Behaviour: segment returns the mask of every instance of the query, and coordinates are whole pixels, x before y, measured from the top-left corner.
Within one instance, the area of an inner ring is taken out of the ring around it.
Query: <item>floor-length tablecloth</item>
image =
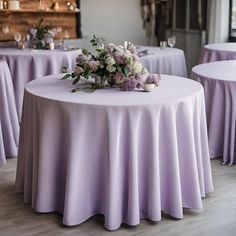
[[[205,45],[202,51],[200,61],[201,64],[210,62],[226,60],[236,60],[236,43],[214,43],[216,44],[211,44]]]
[[[23,50],[11,48],[0,48],[0,59],[6,60],[8,64],[11,73],[15,95],[18,116],[21,117],[21,113],[23,101],[24,88],[25,84],[32,80],[46,75],[57,74],[61,72],[63,66],[67,66],[70,71],[75,68],[76,58],[81,51],[79,50],[64,51],[62,50],[33,50],[29,49]]]
[[[185,56],[183,50],[175,48],[168,48],[162,49],[158,47],[142,46],[141,45],[138,49],[139,54],[141,57],[141,63],[147,68],[150,73],[165,74],[170,75],[181,76],[186,78],[187,77],[187,73]]]
[[[0,165],[5,164],[6,162],[6,156],[11,157],[16,156],[18,151],[19,129],[19,120],[17,114],[15,102],[14,93],[10,72],[6,62],[4,61],[0,61]]]
[[[105,218],[105,227],[110,230],[118,229],[122,222],[132,225],[138,225],[141,217],[158,222],[161,218],[161,209],[176,218],[183,218],[183,207],[198,209],[202,208],[201,198],[213,190],[207,134],[203,88],[200,84],[194,81],[172,76],[162,76],[161,86],[150,93],[134,91],[130,92],[123,92],[118,89],[99,90],[93,93],[71,93],[72,86],[70,81],[61,81],[57,79],[62,76],[52,76],[47,78],[30,82],[26,87],[21,128],[19,158],[18,157],[16,184],[17,189],[24,192],[24,200],[32,206],[37,212],[49,212],[56,211],[63,214],[63,224],[70,226],[80,224],[92,216],[98,214],[103,214]]]
[[[208,63],[196,66],[192,70],[192,79],[199,81],[203,85],[205,94],[206,108],[208,128],[210,153],[211,157],[216,157],[223,156],[223,163],[231,165],[236,162],[236,76],[236,61],[232,61],[224,61]]]

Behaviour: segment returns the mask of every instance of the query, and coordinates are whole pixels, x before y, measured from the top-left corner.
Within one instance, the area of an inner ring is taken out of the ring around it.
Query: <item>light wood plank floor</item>
[[[164,215],[161,222],[155,223],[145,220],[141,220],[140,226],[130,227],[123,225],[119,230],[112,232],[106,231],[103,226],[104,220],[102,216],[97,216],[90,219],[81,225],[73,227],[66,227],[61,224],[62,220],[61,216],[55,213],[45,214],[39,214],[34,212],[30,206],[23,203],[23,195],[14,192],[14,187],[16,164],[16,159],[10,159],[5,166],[0,167],[0,236],[18,236],[25,235],[30,236],[43,235],[52,236],[56,235],[61,236],[61,235],[70,236],[74,235],[83,236],[101,236],[105,235],[120,236],[139,236],[143,235],[148,236],[206,236],[236,236],[236,164],[232,167],[220,166],[220,160],[215,160],[211,161],[212,165],[214,183],[215,191],[203,200],[204,208],[203,212],[185,210],[184,219],[180,220],[176,220]]]

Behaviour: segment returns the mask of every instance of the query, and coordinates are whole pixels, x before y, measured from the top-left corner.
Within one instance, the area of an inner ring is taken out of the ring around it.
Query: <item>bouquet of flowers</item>
[[[150,75],[147,70],[147,69],[143,67],[137,54],[135,46],[133,44],[125,42],[124,46],[111,44],[103,44],[101,40],[95,36],[94,36],[91,42],[93,46],[98,46],[97,55],[95,55],[88,51],[83,48],[82,54],[79,55],[76,60],[77,64],[74,72],[65,75],[62,79],[73,78],[73,83],[74,85],[81,81],[88,85],[86,90],[93,91],[97,89],[109,87],[118,87],[124,91],[130,91],[136,89],[143,89],[146,83],[150,84],[150,83],[154,84],[158,86],[160,80],[160,76],[155,74]],[[77,86],[77,87],[71,91],[74,92],[81,90],[81,86]],[[90,82],[92,77],[94,81]]]
[[[57,30],[54,28],[49,24],[44,24],[42,19],[41,18],[37,26],[32,27],[29,31],[30,39],[30,45],[32,48],[41,49],[50,49],[50,44],[53,43],[53,39],[57,34]]]

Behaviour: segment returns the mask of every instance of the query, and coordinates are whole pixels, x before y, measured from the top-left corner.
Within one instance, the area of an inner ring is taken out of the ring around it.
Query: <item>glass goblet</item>
[[[70,37],[70,35],[68,31],[69,30],[65,30],[64,35],[64,37],[67,41]]]
[[[21,34],[22,33],[17,32],[14,34],[14,38],[17,44],[17,48],[19,44],[19,42],[20,42],[22,37]]]
[[[175,45],[176,41],[176,36],[172,36],[170,37],[169,37],[167,41],[169,47],[170,46],[172,49]]]

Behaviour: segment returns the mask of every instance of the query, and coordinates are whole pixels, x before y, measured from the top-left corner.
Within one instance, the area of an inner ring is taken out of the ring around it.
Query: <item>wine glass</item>
[[[21,37],[21,33],[17,32],[14,34],[14,38],[17,43],[17,47],[18,46],[20,41],[21,41],[22,35]]]
[[[64,35],[64,39],[67,40],[70,38],[70,34],[69,34],[68,30],[65,30]],[[63,39],[63,46],[64,50],[68,50],[68,47],[65,46],[65,42]]]
[[[8,34],[10,31],[9,27],[10,26],[6,25],[2,27],[2,31],[4,34]]]
[[[39,4],[38,9],[40,10],[44,10],[45,9],[45,5],[44,0],[39,0]]]
[[[169,47],[170,46],[172,49],[175,45],[176,41],[176,36],[172,36],[170,37],[169,37],[167,41]]]

